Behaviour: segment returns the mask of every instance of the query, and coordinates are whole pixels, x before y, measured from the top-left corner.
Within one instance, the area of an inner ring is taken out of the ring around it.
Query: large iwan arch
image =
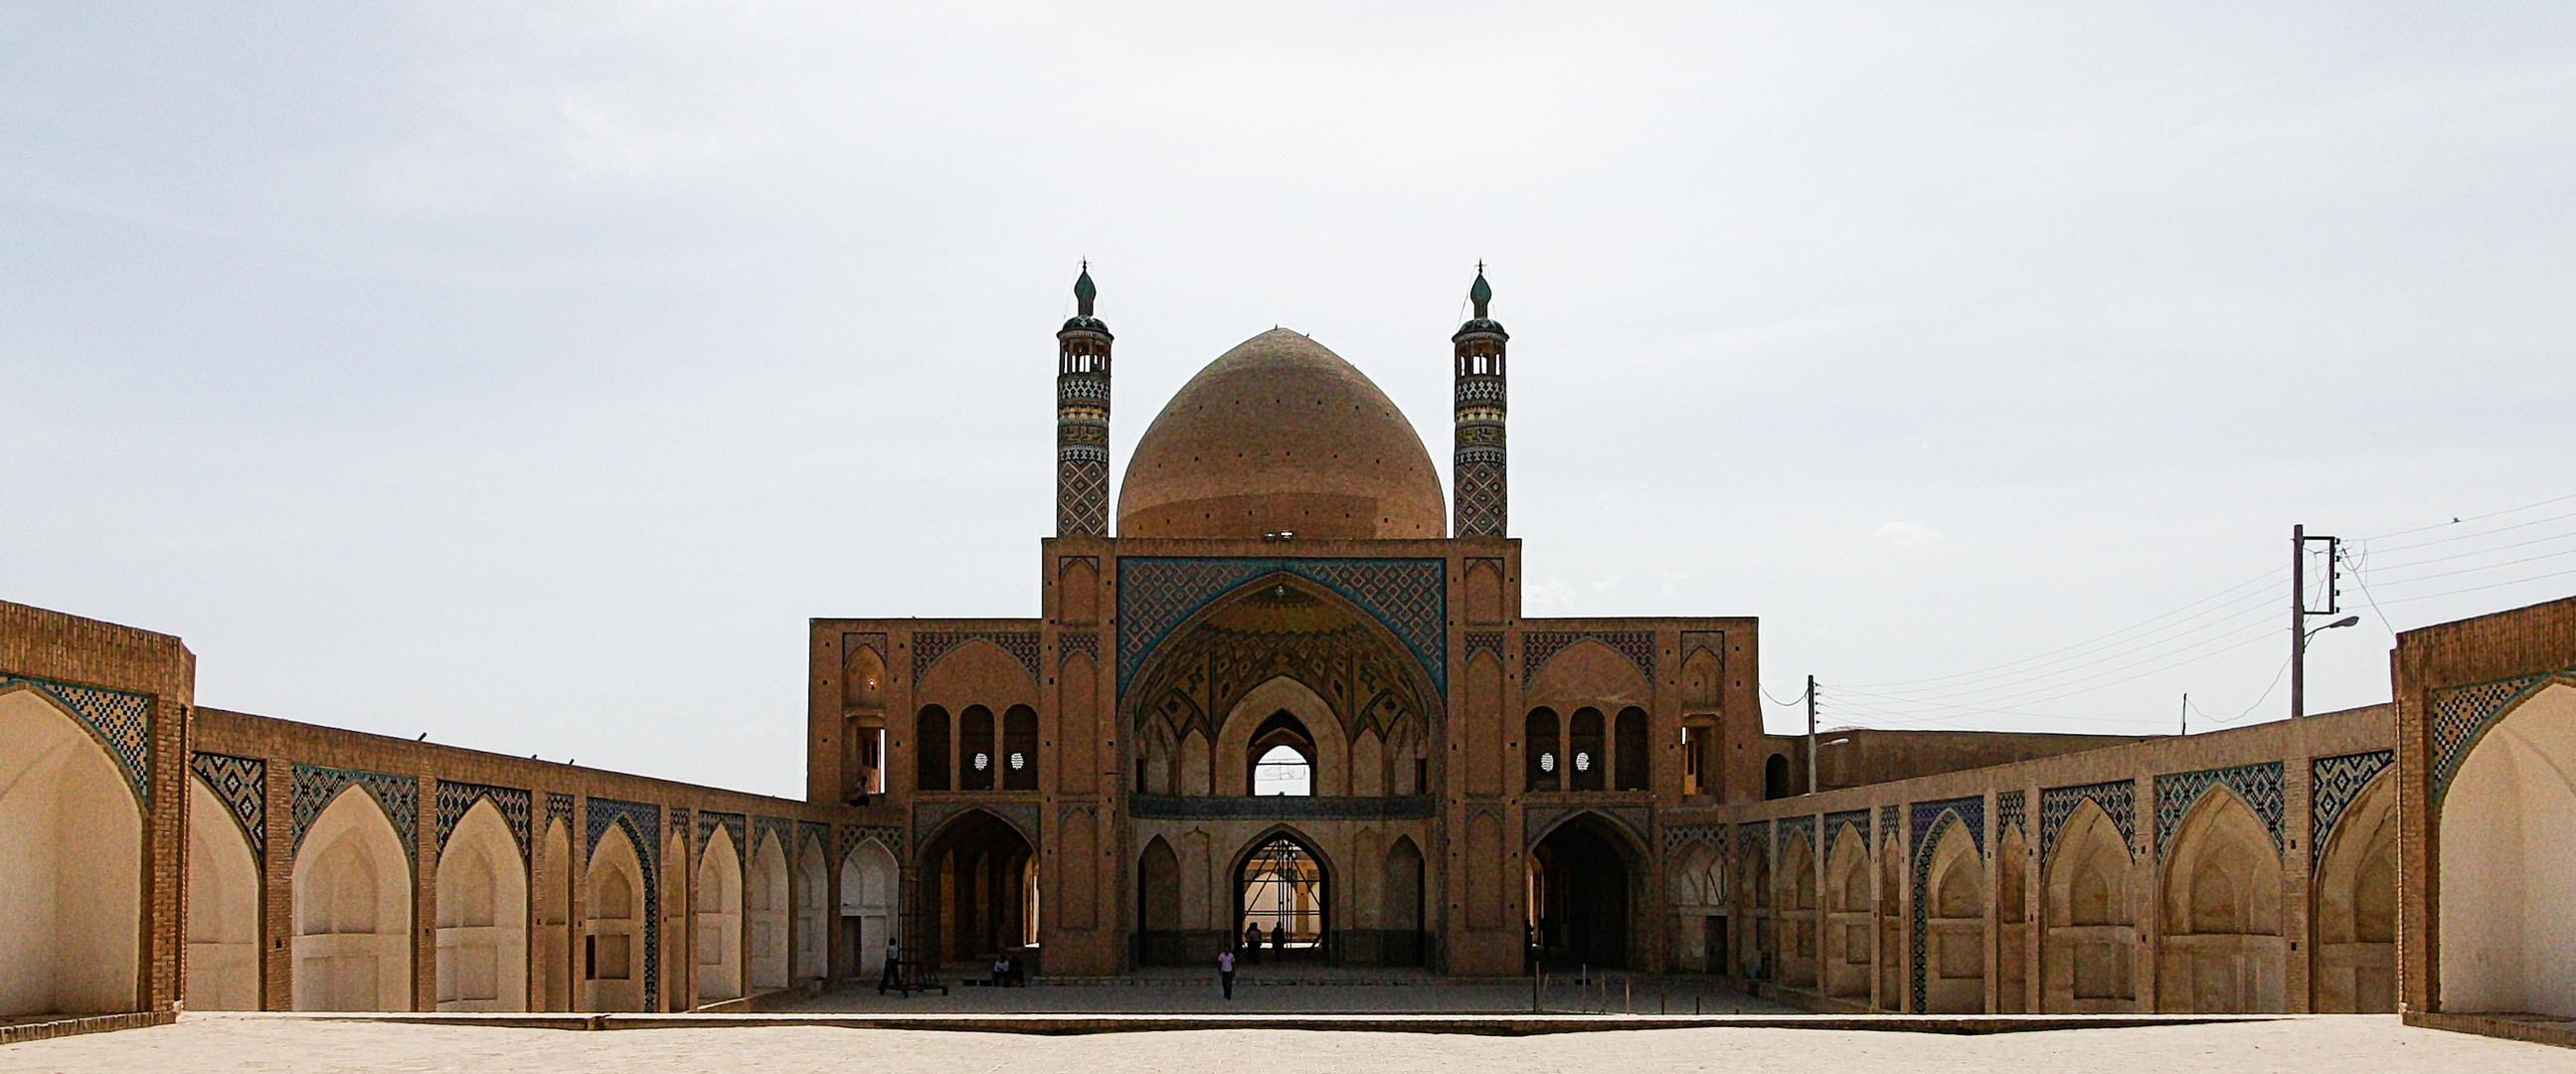
[[[2472,745],[2437,803],[2438,872],[2438,960],[2440,1009],[2449,1012],[2526,1012],[2576,1018],[2576,897],[2576,770],[2576,685],[2558,682],[2540,688],[2496,720]]]

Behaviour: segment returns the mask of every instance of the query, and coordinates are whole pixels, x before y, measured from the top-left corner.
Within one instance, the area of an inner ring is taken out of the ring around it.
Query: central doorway
[[[1238,908],[1232,939],[1252,958],[1277,961],[1320,962],[1326,958],[1326,880],[1320,860],[1302,843],[1288,834],[1277,834],[1256,846],[1237,870]]]
[[[1628,861],[1617,843],[1591,817],[1580,817],[1559,827],[1536,846],[1529,863],[1529,928],[1533,956],[1548,966],[1623,967],[1627,960],[1630,889]]]
[[[1009,823],[984,810],[971,810],[948,823],[922,853],[920,871],[921,929],[902,938],[924,957],[943,962],[988,965],[996,955],[1035,947],[1038,918],[1037,872],[1030,843]]]

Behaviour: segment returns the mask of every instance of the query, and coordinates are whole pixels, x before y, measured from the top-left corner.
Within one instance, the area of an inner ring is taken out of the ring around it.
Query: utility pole
[[[2188,736],[2188,723],[2189,707],[2188,692],[2183,692],[2181,702],[2181,712],[2180,733],[2184,736]]]
[[[2310,536],[2305,534],[2303,525],[2293,525],[2293,559],[2291,577],[2291,633],[2293,643],[2289,673],[2290,685],[2290,716],[2293,720],[2304,717],[2304,653],[2307,642],[2314,632],[2304,626],[2309,615],[2331,615],[2339,612],[2339,538],[2331,536]],[[2323,542],[2327,550],[2324,609],[2309,609],[2305,587],[2305,560],[2307,547],[2314,542]],[[2357,621],[2357,617],[2346,617],[2318,630],[2351,625]]]
[[[1809,674],[1806,687],[1807,734],[1806,743],[1808,778],[1807,792],[1811,794],[1818,791],[1817,693],[1815,676]]]

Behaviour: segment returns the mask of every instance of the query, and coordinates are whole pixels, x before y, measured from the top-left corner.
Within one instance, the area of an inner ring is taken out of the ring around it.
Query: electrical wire
[[[2232,597],[2242,600],[2240,591],[2272,579],[2281,573],[2281,568],[2272,568],[2217,592],[2133,625],[2036,655],[1968,671],[1924,678],[1861,684],[1866,686],[1892,687],[1944,682],[2015,668],[2064,654],[2074,655],[2080,650],[2089,651],[2111,641],[2197,608],[2214,600]]]
[[[2512,514],[2570,500],[2576,500],[2576,492],[2517,507],[2464,518],[2455,517],[2448,523],[2438,523],[2385,533],[2357,540],[2380,540],[2491,518]]]

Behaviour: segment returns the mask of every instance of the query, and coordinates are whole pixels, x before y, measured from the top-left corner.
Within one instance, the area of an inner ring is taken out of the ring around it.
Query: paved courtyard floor
[[[1225,999],[1214,971],[1147,969],[1109,984],[1039,984],[1022,988],[964,987],[951,978],[949,994],[879,995],[873,985],[841,989],[805,1000],[771,1004],[765,1009],[784,1012],[927,1013],[1532,1013],[1533,997],[1529,981],[1464,982],[1407,971],[1250,967],[1239,973],[1233,1000]],[[1616,975],[1583,982],[1551,975],[1540,998],[1547,1013],[1787,1014],[1797,1009],[1712,985],[1708,978],[1657,978]]]
[[[2511,1074],[2576,1071],[2576,1051],[2403,1026],[2392,1016],[2331,1016],[2236,1024],[2032,1032],[1980,1036],[1790,1029],[1671,1029],[1506,1037],[1269,1030],[1227,1030],[1054,1037],[794,1026],[589,1032],[317,1021],[284,1016],[207,1014],[185,1016],[176,1025],[0,1046],[0,1070],[167,1074],[246,1071],[340,1072],[453,1071],[482,1073],[808,1072],[1213,1074],[1290,1068],[1304,1074],[1422,1072],[1634,1074],[1673,1071],[1837,1070],[1865,1074],[1968,1072],[2222,1074],[2266,1072]]]

